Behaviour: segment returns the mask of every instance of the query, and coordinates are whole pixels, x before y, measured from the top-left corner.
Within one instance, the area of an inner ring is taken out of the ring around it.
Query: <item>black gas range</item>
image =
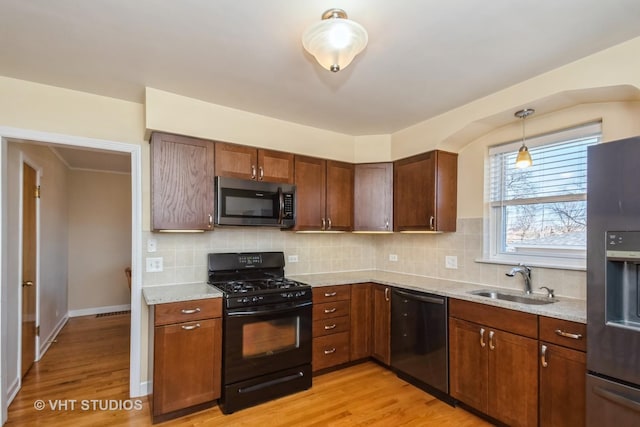
[[[277,304],[292,301],[311,301],[311,286],[285,278],[284,273],[285,262],[283,252],[259,252],[257,253],[210,253],[208,259],[209,283],[223,292],[226,309],[271,304]]]
[[[312,292],[309,285],[287,279],[284,274],[284,254],[280,252],[254,252],[250,253],[212,253],[208,255],[209,284],[219,289],[223,294],[223,388],[219,406],[225,414],[311,387]]]

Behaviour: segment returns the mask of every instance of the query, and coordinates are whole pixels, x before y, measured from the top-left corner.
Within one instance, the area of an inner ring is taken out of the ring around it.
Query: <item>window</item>
[[[565,267],[584,267],[586,248],[586,223],[587,147],[601,142],[601,123],[596,123],[528,139],[526,142],[533,160],[533,166],[521,170],[515,167],[515,160],[521,141],[493,147],[489,149],[490,165],[490,227],[489,258],[496,261],[537,263],[541,265]]]

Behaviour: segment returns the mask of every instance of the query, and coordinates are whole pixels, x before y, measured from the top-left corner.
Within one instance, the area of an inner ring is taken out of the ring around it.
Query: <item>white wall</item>
[[[7,151],[8,219],[7,224],[8,282],[5,287],[6,295],[6,322],[2,322],[6,330],[6,343],[8,348],[20,349],[20,326],[17,322],[20,310],[21,274],[19,261],[21,257],[19,244],[21,232],[20,225],[21,206],[20,199],[20,179],[22,167],[21,158],[29,159],[30,165],[41,171],[40,183],[41,187],[39,234],[39,282],[35,283],[38,288],[40,339],[40,351],[44,348],[63,322],[67,312],[67,198],[66,190],[67,182],[66,168],[52,152],[46,147],[9,142]],[[16,352],[5,352],[7,390],[11,394],[20,382],[20,368]]]
[[[124,269],[131,266],[131,174],[122,174],[76,170],[71,170],[68,175],[69,225],[69,254],[68,265],[69,273],[68,302],[71,316],[107,311],[111,308],[130,305],[130,292],[128,287]]]

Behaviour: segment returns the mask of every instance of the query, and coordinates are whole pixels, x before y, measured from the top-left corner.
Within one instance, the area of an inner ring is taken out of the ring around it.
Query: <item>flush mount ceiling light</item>
[[[304,48],[313,55],[322,67],[333,72],[346,68],[352,62],[353,58],[367,46],[368,35],[363,26],[347,18],[347,14],[341,9],[329,9],[322,16],[322,20],[314,24],[303,33],[302,40]]]
[[[525,143],[525,120],[528,116],[532,115],[536,110],[528,108],[521,110],[517,111],[514,115],[522,120],[522,145],[519,150],[516,160],[516,168],[526,168],[532,165],[532,159],[527,147]]]

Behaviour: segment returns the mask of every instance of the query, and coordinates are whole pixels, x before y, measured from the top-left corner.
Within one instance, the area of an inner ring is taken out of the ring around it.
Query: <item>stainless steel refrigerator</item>
[[[640,137],[591,146],[588,150],[587,247],[587,401],[587,426],[640,426],[640,184]]]

